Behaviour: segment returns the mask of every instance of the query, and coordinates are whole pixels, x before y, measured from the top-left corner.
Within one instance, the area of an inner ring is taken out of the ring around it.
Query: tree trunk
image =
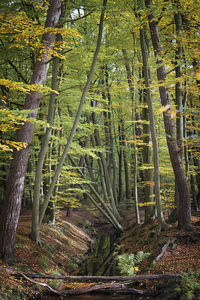
[[[0,251],[1,255],[4,259],[8,259],[12,258],[16,234],[16,230],[18,223],[21,206],[21,202],[24,188],[24,183],[32,139],[34,128],[34,122],[27,122],[17,131],[16,142],[24,142],[28,145],[20,151],[14,150],[13,157],[8,178],[5,199],[1,216],[0,225],[1,230],[0,235]],[[55,40],[55,35],[49,31],[43,34],[42,43],[45,48],[45,52],[43,48],[44,56],[39,58],[36,63],[31,80],[31,84],[35,84],[44,85],[49,67],[49,52],[52,48]],[[45,27],[52,27],[57,25],[61,11],[61,0],[51,0],[46,19]],[[25,102],[24,109],[35,110],[28,116],[31,118],[36,118],[40,102],[40,93],[31,91],[27,96]]]
[[[129,203],[130,201],[130,187],[129,170],[127,156],[126,144],[126,140],[124,124],[124,120],[122,118],[121,121],[121,138],[122,138],[121,142],[122,146],[122,150],[124,166],[124,173],[125,189],[126,203],[126,207]]]
[[[140,28],[141,53],[142,51],[143,66],[145,82],[146,92],[146,97],[148,105],[149,114],[150,128],[153,147],[153,155],[154,171],[155,191],[155,195],[156,205],[158,216],[158,223],[159,231],[163,229],[167,229],[168,227],[166,223],[165,222],[163,214],[162,207],[160,192],[160,182],[159,161],[159,155],[157,139],[156,134],[155,123],[153,109],[151,98],[149,80],[148,64],[148,60],[145,41],[144,34],[144,30]]]
[[[48,147],[49,142],[51,135],[54,116],[55,94],[51,94],[49,102],[49,108],[47,122],[49,125],[46,129],[46,133],[43,139],[38,159],[37,163],[35,179],[34,192],[34,197],[32,215],[32,225],[31,238],[38,243],[39,241],[39,217],[40,195],[40,188],[42,180],[42,172],[45,158]],[[56,58],[53,60],[52,75],[52,79],[51,88],[54,90],[58,89],[57,88],[58,68],[59,60],[60,59]]]
[[[99,152],[99,154],[98,154],[100,159],[98,161],[99,164],[101,169],[101,174],[102,188],[105,181],[105,187],[106,191],[105,196],[106,194],[108,195],[108,199],[112,208],[113,212],[118,219],[120,219],[120,216],[117,209],[116,205],[116,201],[114,198],[114,196],[112,188],[111,180],[110,176],[110,172],[108,172],[108,169],[106,164],[106,160],[103,153]],[[99,130],[96,128],[94,132],[94,135],[96,146],[99,147],[101,146],[101,142],[100,137]],[[96,125],[97,124],[95,111],[92,114],[92,120],[94,125]]]
[[[111,102],[111,97],[109,89],[109,74],[107,66],[105,68],[105,75],[106,89],[106,93],[108,101],[108,116],[109,128],[110,142],[110,146],[112,165],[112,172],[111,176],[112,180],[112,186],[114,198],[117,205],[118,200],[117,191],[116,186],[117,188],[117,170],[115,154],[114,141],[112,127],[111,108],[112,103]],[[114,123],[113,126],[114,128]]]
[[[126,71],[128,84],[131,97],[132,113],[132,120],[133,122],[136,121],[136,106],[135,91],[133,79],[134,78],[130,67],[126,49],[122,49]],[[133,149],[134,173],[134,189],[135,203],[136,223],[139,224],[140,224],[140,218],[138,202],[138,185],[137,181],[138,173],[138,149],[137,144],[134,143],[133,145]],[[137,136],[136,123],[133,123],[133,137]]]
[[[155,206],[149,204],[148,203],[152,202],[153,190],[153,184],[152,186],[153,180],[153,174],[151,166],[152,162],[152,148],[150,144],[150,128],[149,124],[144,124],[143,126],[143,130],[144,136],[143,141],[145,144],[142,151],[143,155],[143,162],[148,168],[144,170],[144,180],[145,184],[144,189],[145,201],[147,204],[145,208],[145,223],[151,223],[155,217]],[[149,109],[145,107],[143,110],[143,119],[147,121],[149,120],[148,110]],[[144,95],[144,103],[147,103],[146,99],[146,95]],[[144,90],[145,94],[147,93]]]
[[[123,194],[123,182],[122,175],[123,171],[122,164],[122,152],[121,139],[122,141],[121,134],[121,126],[119,122],[118,128],[119,142],[118,159],[118,167],[119,171],[118,182],[118,203],[122,204]]]
[[[179,203],[178,216],[178,229],[189,230],[191,229],[191,211],[190,196],[189,187],[186,175],[184,169],[181,156],[176,137],[175,132],[175,126],[173,117],[171,109],[171,105],[169,93],[167,85],[162,84],[159,88],[161,103],[166,109],[163,114],[164,120],[167,143],[170,157],[176,181],[180,199]],[[145,0],[146,7],[151,9],[151,11],[148,16],[149,24],[151,35],[152,42],[154,50],[155,56],[159,56],[157,62],[158,66],[157,71],[157,77],[160,82],[164,83],[166,80],[166,72],[163,60],[160,57],[162,55],[161,50],[161,46],[157,23],[155,19],[154,13],[152,9],[152,0]]]
[[[176,119],[176,132],[178,145],[180,149],[181,160],[182,158],[183,160],[183,153],[182,149],[183,139],[183,122],[182,109],[183,105],[182,100],[182,84],[180,81],[176,82],[175,91],[175,101],[177,110]],[[176,27],[176,31],[178,48],[177,48],[175,57],[176,65],[175,70],[176,74],[176,78],[181,78],[182,74],[182,69],[180,60],[182,55],[182,48],[179,40],[181,32],[182,24],[182,20],[180,12],[177,12],[174,17]],[[176,218],[178,217],[177,212],[178,212],[179,200],[179,195],[178,188],[176,180],[175,181],[175,202],[176,206],[175,210],[174,215]]]

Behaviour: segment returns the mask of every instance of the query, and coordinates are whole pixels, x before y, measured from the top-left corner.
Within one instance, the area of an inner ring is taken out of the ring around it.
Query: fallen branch
[[[49,284],[39,282],[31,279],[24,274],[23,273],[19,273],[20,275],[20,276],[33,283],[44,287],[48,289],[51,293],[61,296],[65,296],[65,293],[60,292],[57,290],[55,290],[48,285]]]
[[[176,239],[175,237],[173,240],[168,240],[167,243],[166,242],[162,248],[161,252],[154,260],[154,262],[156,262],[161,259],[164,255],[166,251],[169,246],[170,245],[174,243]]]
[[[126,276],[57,276],[49,275],[31,274],[25,273],[24,275],[30,278],[53,279],[58,280],[67,280],[79,282],[86,282],[91,281],[95,282],[102,281],[102,282],[109,281],[119,281],[117,282],[124,281],[133,281],[152,280],[158,280],[165,279],[163,280],[174,279],[181,279],[181,275],[177,274],[164,274],[146,275]],[[12,273],[12,275],[18,277],[22,276],[22,274],[23,273]]]

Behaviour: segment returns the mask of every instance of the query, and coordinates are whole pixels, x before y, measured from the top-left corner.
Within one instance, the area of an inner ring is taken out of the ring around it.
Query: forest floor
[[[23,299],[55,299],[44,296],[49,289],[40,285],[44,282],[56,290],[62,290],[76,287],[82,285],[79,283],[75,283],[51,279],[52,280],[36,279],[37,284],[22,277],[15,277],[16,273],[28,274],[33,273],[57,275],[77,275],[78,270],[81,265],[84,256],[93,244],[92,239],[97,233],[94,228],[106,222],[94,209],[93,211],[82,208],[74,211],[71,217],[65,217],[66,212],[62,212],[62,216],[56,226],[49,224],[43,224],[41,230],[41,237],[42,245],[40,246],[29,239],[31,227],[31,211],[26,209],[22,210],[18,227],[15,249],[15,257],[13,263],[7,264],[0,259],[0,298],[12,300]],[[194,232],[187,233],[178,231],[174,225],[170,230],[157,233],[157,224],[145,225],[134,225],[134,214],[126,215],[122,221],[123,225],[126,229],[121,238],[120,252],[129,254],[141,251],[150,253],[149,257],[141,262],[137,274],[163,274],[174,273],[178,274],[200,272],[200,213],[196,212],[192,217]],[[160,281],[152,283],[146,281],[137,285],[142,289],[154,291],[160,286],[161,290],[166,283]],[[106,225],[100,230],[106,232],[112,232],[113,228],[109,225]],[[168,243],[163,256],[155,262],[155,260]],[[180,299],[170,297],[165,299]]]

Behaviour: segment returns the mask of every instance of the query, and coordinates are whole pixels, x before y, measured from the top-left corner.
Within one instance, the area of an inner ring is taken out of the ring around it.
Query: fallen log
[[[132,281],[153,280],[160,280],[177,279],[181,279],[181,275],[177,274],[160,274],[146,275],[126,276],[63,276],[59,275],[55,276],[51,275],[44,275],[28,273],[17,273],[13,272],[11,275],[16,277],[20,277],[23,275],[22,274],[30,278],[52,279],[59,280],[66,280],[80,282],[86,282],[91,281],[95,282],[102,281],[100,282],[113,281],[119,281],[117,282],[124,281]]]
[[[123,294],[130,295],[130,294],[146,296],[150,296],[150,293],[135,289],[131,288],[127,288],[125,284],[123,283],[114,283],[106,284],[104,283],[96,285],[82,287],[68,290],[69,291],[59,291],[52,288],[48,285],[45,283],[39,282],[32,279],[31,279],[22,273],[21,272],[21,277],[33,283],[41,286],[47,288],[50,293],[53,294],[61,296],[76,295],[86,294],[92,292],[104,293],[109,294]]]

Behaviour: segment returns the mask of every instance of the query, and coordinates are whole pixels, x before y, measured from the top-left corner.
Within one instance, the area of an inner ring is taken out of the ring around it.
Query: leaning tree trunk
[[[95,68],[99,51],[100,51],[101,42],[103,31],[103,25],[104,17],[107,1],[108,0],[103,0],[103,7],[101,13],[99,25],[99,29],[96,48],[94,53],[93,58],[87,80],[83,90],[78,109],[68,140],[67,144],[66,144],[62,155],[57,166],[50,186],[40,213],[40,224],[41,224],[45,214],[46,209],[50,200],[56,183],[61,171],[64,164],[70,148],[72,142],[77,129],[82,112],[85,102],[85,98],[92,80],[92,78]]]
[[[7,182],[6,194],[0,221],[0,250],[1,256],[5,259],[9,259],[13,256],[13,252],[16,234],[16,230],[18,223],[21,206],[21,201],[24,188],[24,183],[28,161],[34,126],[34,122],[27,122],[18,130],[16,138],[17,142],[23,142],[28,145],[20,151],[14,150],[13,158],[11,164],[10,170]],[[45,54],[37,60],[32,76],[31,84],[35,84],[44,85],[46,78],[49,65],[50,54],[55,40],[55,34],[48,30],[43,36],[42,40],[43,48],[41,52]],[[57,25],[61,11],[62,0],[51,0],[46,19],[45,27],[53,27]],[[40,102],[40,93],[31,91],[27,96],[25,102],[24,109],[35,110],[28,116],[31,118],[36,118]]]
[[[165,129],[168,148],[171,161],[179,194],[178,222],[179,229],[187,230],[191,229],[191,211],[190,196],[189,187],[186,175],[184,169],[181,156],[176,137],[174,120],[172,115],[170,98],[168,89],[167,85],[162,84],[159,88],[161,103],[165,108],[165,110],[163,113]],[[160,57],[162,56],[161,49],[161,44],[157,24],[152,7],[152,0],[145,0],[145,4],[147,8],[151,10],[148,16],[151,37],[155,55],[156,57],[158,56],[157,62],[158,66],[157,71],[157,77],[160,82],[164,83],[166,80],[166,73],[165,66],[163,61]]]
[[[123,230],[122,226],[120,224],[112,211],[109,204],[108,206],[107,204],[101,197],[97,191],[97,190],[94,184],[89,182],[86,184],[90,190],[91,193],[87,193],[86,193],[87,195],[93,203],[111,223],[115,228],[116,226],[117,230],[122,232]],[[81,175],[84,179],[86,179],[81,169],[82,168],[77,167],[73,159],[68,155],[69,158],[72,163],[77,169],[77,170]],[[96,201],[91,194],[92,193],[95,197],[98,200]],[[81,184],[80,187],[82,188]]]

